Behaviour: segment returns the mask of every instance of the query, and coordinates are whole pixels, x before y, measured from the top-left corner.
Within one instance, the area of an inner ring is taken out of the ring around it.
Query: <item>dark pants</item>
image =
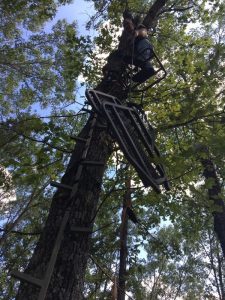
[[[150,62],[151,61],[142,62],[134,59],[132,62],[132,59],[129,57],[125,57],[124,60],[126,63],[135,65],[136,66],[142,69],[136,74],[132,77],[132,79],[134,82],[141,83],[145,82],[148,79],[155,74],[155,71],[153,67]]]

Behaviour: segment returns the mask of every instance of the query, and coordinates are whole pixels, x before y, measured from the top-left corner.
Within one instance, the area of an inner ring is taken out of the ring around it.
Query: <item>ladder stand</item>
[[[110,132],[116,139],[127,160],[132,164],[142,181],[145,187],[151,186],[157,193],[160,193],[160,185],[164,185],[166,190],[170,189],[163,165],[159,163],[160,159],[160,153],[154,142],[153,129],[151,125],[147,122],[147,118],[142,110],[142,117],[135,106],[122,105],[120,101],[116,97],[94,90],[86,90],[86,95],[88,102],[97,113],[104,117],[109,125]]]
[[[58,253],[59,252],[65,229],[69,219],[70,215],[70,205],[66,210],[62,219],[61,223],[56,239],[52,252],[45,274],[42,279],[36,278],[28,274],[17,271],[12,271],[11,275],[17,279],[21,280],[34,285],[40,288],[40,291],[38,296],[38,300],[44,300],[46,296],[49,284],[52,276]],[[94,128],[96,126],[97,118],[97,113],[93,113],[93,111],[88,111],[92,113],[92,118],[89,131],[86,139],[78,137],[73,137],[78,141],[84,143],[83,151],[81,160],[78,166],[74,179],[74,184],[71,186],[65,184],[52,181],[50,185],[59,189],[65,189],[70,191],[69,202],[70,203],[76,194],[78,189],[79,182],[82,172],[84,165],[97,166],[103,166],[105,163],[94,161],[87,161],[86,159],[87,155],[90,145]],[[86,227],[77,227],[71,226],[70,230],[76,232],[83,232],[88,234],[92,233],[91,229]]]
[[[110,133],[115,137],[125,156],[134,167],[146,187],[151,186],[156,192],[160,193],[160,189],[159,185],[164,185],[165,189],[169,190],[169,186],[162,163],[154,162],[154,158],[159,158],[160,154],[154,143],[154,139],[148,128],[135,107],[124,105],[115,97],[98,91],[89,89],[85,91],[88,102],[92,107],[92,110],[82,109],[85,111],[91,113],[91,124],[86,138],[80,137],[73,137],[79,142],[84,143],[82,156],[74,178],[74,184],[70,186],[63,183],[51,182],[51,186],[61,189],[70,190],[69,203],[71,203],[77,193],[80,178],[85,165],[94,166],[104,166],[104,162],[94,161],[89,161],[86,159],[92,138],[93,132],[97,122],[98,115],[102,116],[105,123],[109,125]],[[40,289],[38,300],[45,300],[47,292],[54,269],[58,254],[64,234],[65,229],[70,217],[70,209],[71,205],[69,205],[64,214],[56,239],[50,259],[45,273],[42,279],[36,278],[28,274],[17,271],[12,271],[11,275],[18,279],[34,285]],[[70,230],[76,232],[81,232],[91,234],[92,230],[87,227],[81,227],[71,226]]]

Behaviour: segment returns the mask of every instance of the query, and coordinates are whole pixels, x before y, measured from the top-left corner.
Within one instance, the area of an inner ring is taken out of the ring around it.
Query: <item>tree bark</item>
[[[127,255],[127,244],[128,226],[128,222],[127,207],[131,202],[131,191],[130,189],[131,187],[129,178],[127,178],[125,183],[126,187],[126,191],[124,196],[123,205],[121,228],[120,233],[120,254],[119,275],[119,284],[117,300],[125,300],[126,280],[126,275]]]
[[[224,275],[223,264],[222,260],[224,259],[223,256],[221,260],[221,257],[217,251],[217,255],[218,269],[218,274],[220,286],[221,294],[221,299],[224,300],[225,300],[225,295],[224,280]]]
[[[83,299],[82,293],[85,270],[88,256],[89,244],[89,236],[85,233],[72,233],[69,229],[71,225],[93,228],[93,221],[91,221],[95,213],[99,195],[101,188],[102,177],[104,172],[104,166],[92,167],[88,166],[83,168],[78,190],[72,202],[71,212],[68,225],[66,229],[56,263],[46,299]],[[48,218],[44,229],[30,262],[25,272],[41,279],[44,277],[45,271],[53,249],[54,244],[64,213],[68,206],[70,192],[64,190],[58,190],[54,195]],[[90,149],[87,156],[87,160],[102,161],[106,164],[108,158],[112,152],[111,139],[106,132],[96,127],[93,133],[93,137]],[[83,142],[78,142],[76,145],[65,174],[62,179],[62,183],[73,186],[74,182],[74,177],[81,158],[83,147]],[[23,300],[33,300],[37,298],[38,293],[38,289],[31,285],[22,282],[16,299]],[[86,125],[79,136],[85,138],[89,132],[90,120]]]
[[[213,162],[210,158],[201,158],[200,160],[203,166],[204,170],[203,174],[206,180],[212,180],[212,184],[210,188],[208,188],[208,193],[209,199],[213,201],[214,205],[218,208],[212,213],[214,218],[214,229],[216,233],[220,243],[223,253],[224,258],[225,256],[225,205],[221,195],[221,187],[216,171],[215,166]]]
[[[158,14],[161,12],[162,6],[163,8],[168,0],[158,0],[160,1],[155,1],[153,5],[152,5],[143,21],[143,23],[148,29],[152,27],[157,19],[158,18]]]
[[[93,217],[95,214],[101,189],[102,179],[107,161],[112,152],[112,140],[108,133],[99,127],[95,127],[89,151],[87,156],[87,160],[104,162],[105,166],[84,166],[79,183],[78,190],[71,202],[69,201],[70,195],[69,191],[58,190],[54,195],[47,220],[44,228],[25,273],[29,274],[37,278],[43,278],[52,252],[59,228],[65,212],[70,203],[71,207],[69,221],[64,234],[47,294],[46,299],[51,300],[63,299],[64,300],[79,300],[83,299],[83,288],[85,271],[88,257],[90,236],[85,233],[72,233],[70,230],[70,225],[93,228]],[[74,184],[74,179],[82,154],[83,146],[82,142],[77,142],[65,174],[62,179],[62,183],[71,186]],[[28,283],[22,282],[21,283],[15,300],[34,300],[38,298],[39,289]],[[120,83],[116,82],[112,84],[108,84],[102,81],[96,89],[116,96],[123,100],[126,96]],[[150,18],[145,19],[145,26],[150,27],[152,18],[161,10],[167,1],[156,0],[154,14],[151,14]],[[80,133],[79,137],[86,138],[90,127],[90,118],[87,123]],[[121,73],[125,67],[121,65]],[[118,65],[122,62],[118,60]]]

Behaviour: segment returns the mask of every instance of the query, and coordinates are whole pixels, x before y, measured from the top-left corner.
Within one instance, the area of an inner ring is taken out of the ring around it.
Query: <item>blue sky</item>
[[[95,12],[93,3],[88,1],[89,2],[82,0],[74,0],[72,4],[65,5],[60,7],[54,19],[46,24],[44,28],[46,29],[44,30],[50,30],[53,25],[60,19],[65,19],[69,22],[77,21],[78,25],[78,30],[79,34],[83,35],[88,34],[92,36],[94,35],[94,30],[92,29],[88,32],[85,27],[86,23],[89,19],[94,13]]]
[[[96,32],[94,29],[86,30],[86,23],[95,12],[94,7],[92,1],[78,0],[74,0],[71,4],[63,5],[65,6],[60,6],[57,13],[53,20],[46,22],[43,28],[45,32],[50,32],[53,26],[58,20],[62,19],[66,19],[70,23],[76,20],[78,28],[78,35],[90,35],[92,38]],[[79,103],[83,103],[84,101],[85,87],[80,85],[78,80],[77,85],[78,89],[76,95],[76,99]],[[34,110],[43,116],[51,115],[51,108],[49,108],[42,110],[39,104],[36,104],[32,106]],[[79,110],[81,106],[77,104],[74,104],[69,107],[69,109],[74,109],[75,112]]]

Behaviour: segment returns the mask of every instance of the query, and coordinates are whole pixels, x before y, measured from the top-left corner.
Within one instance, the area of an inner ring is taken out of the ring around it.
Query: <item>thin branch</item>
[[[101,227],[100,227],[94,231],[93,230],[92,234],[97,232],[112,225],[113,224],[114,224],[118,221],[114,221],[109,223],[108,223],[104,225]]]
[[[176,177],[174,177],[170,179],[168,179],[169,182],[179,179],[192,172],[196,170],[200,169],[200,167],[194,167],[196,168],[192,168]]]
[[[35,188],[32,194],[30,198],[24,209],[19,213],[17,217],[12,223],[8,224],[8,226],[6,225],[8,227],[5,231],[3,235],[0,239],[0,244],[2,244],[6,239],[8,234],[14,230],[12,229],[16,227],[21,220],[26,212],[29,210],[32,203],[35,198],[36,197],[41,194],[42,191],[49,185],[50,181],[49,179],[40,190],[39,189],[37,195],[36,192],[35,194],[36,190]]]
[[[3,232],[7,234],[11,234],[12,232],[12,234],[27,235],[39,235],[43,232],[42,231],[38,232],[25,232],[12,230],[10,231],[5,230],[7,229],[0,228],[0,232]]]
[[[0,124],[0,125],[5,127],[7,128],[2,128],[9,131],[12,131],[18,134],[18,136],[20,136],[26,139],[30,140],[34,142],[41,143],[48,146],[53,149],[60,151],[64,153],[72,153],[72,150],[67,150],[60,147],[58,147],[47,142],[46,141],[37,139],[33,137],[28,136],[21,132],[18,132],[16,129],[7,127],[5,124],[4,125]]]
[[[43,119],[60,118],[69,118],[73,117],[72,118],[83,115],[87,115],[88,113],[89,112],[80,113],[78,112],[77,114],[63,115],[55,115],[43,116],[33,117],[25,119],[21,119],[16,122],[16,124],[20,123],[34,120],[39,119]],[[0,122],[0,125],[4,125],[3,121],[1,124]],[[6,121],[7,123],[7,120]]]
[[[183,12],[190,9],[194,7],[193,4],[192,6],[184,7],[172,7],[172,6],[168,8],[165,8],[160,11],[158,15],[159,16],[165,13],[170,12]]]
[[[159,130],[173,129],[174,128],[185,126],[192,123],[197,120],[206,118],[211,117],[217,116],[224,115],[225,113],[223,110],[222,112],[214,113],[200,116],[196,117],[196,116],[186,121],[180,123],[168,125],[166,126],[159,126],[158,129]]]
[[[103,267],[99,264],[93,256],[89,254],[89,256],[96,266],[98,266],[98,267],[109,280],[113,283],[115,283],[113,279],[113,277],[116,277],[114,276],[116,275],[112,276],[112,274],[109,274],[108,272],[112,273],[110,272],[112,271],[108,269],[106,270],[103,268],[107,268],[105,266]],[[127,299],[135,300],[130,296],[129,296],[123,289],[122,292],[129,298]],[[116,282],[117,288],[121,290],[118,284]]]

